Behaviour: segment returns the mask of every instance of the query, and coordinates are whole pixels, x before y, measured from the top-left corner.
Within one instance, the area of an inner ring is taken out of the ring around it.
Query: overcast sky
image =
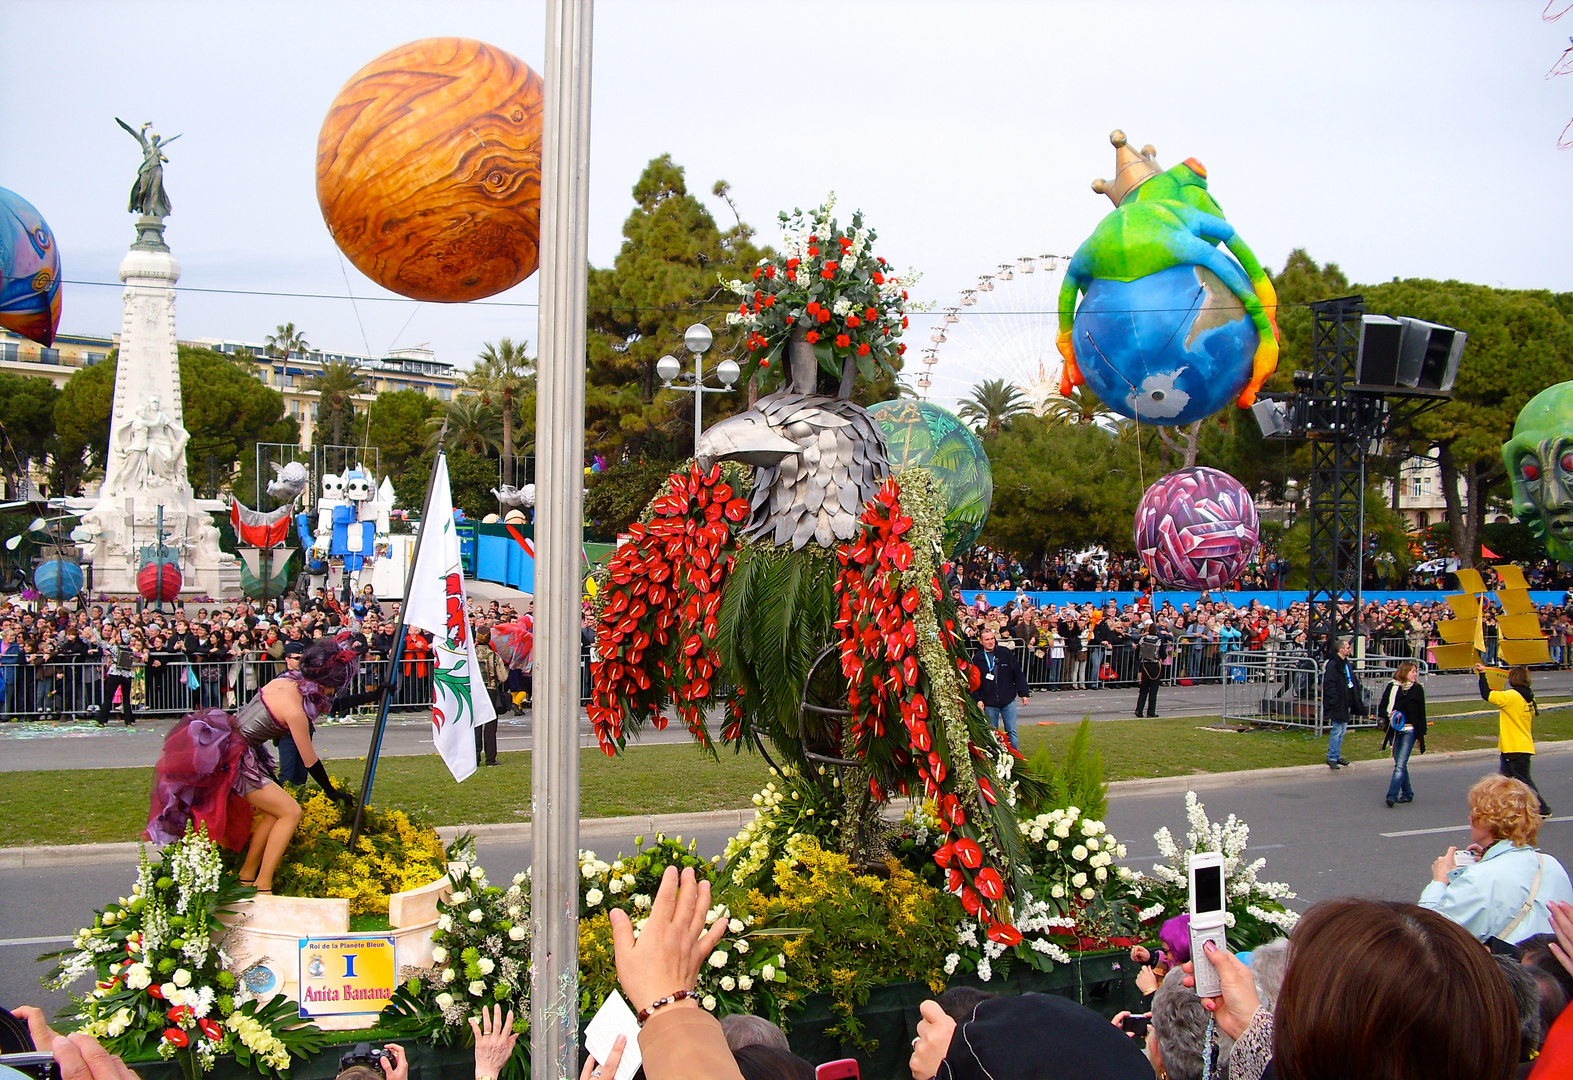
[[[1264,263],[1278,267],[1294,246],[1340,264],[1356,282],[1420,276],[1573,291],[1573,153],[1555,149],[1573,108],[1573,77],[1545,79],[1573,32],[1573,14],[1555,25],[1541,21],[1542,0],[1402,3],[1005,2],[600,0],[595,9],[590,261],[607,266],[617,252],[634,182],[648,159],[669,151],[724,224],[731,213],[708,198],[715,179],[728,179],[743,217],[773,242],[778,209],[817,204],[833,188],[844,211],[863,207],[889,261],[925,272],[917,296],[943,306],[980,274],[1023,255],[1072,251],[1110,206],[1088,181],[1112,174],[1111,128],[1156,147],[1163,166],[1194,156],[1207,165],[1212,191]],[[483,342],[507,335],[536,342],[535,308],[361,301],[358,313],[343,296],[387,296],[339,256],[324,227],[313,192],[316,137],[328,104],[352,72],[386,49],[425,36],[482,38],[542,70],[544,0],[116,2],[0,0],[0,183],[34,202],[59,237],[66,279],[115,283],[115,288],[67,286],[62,331],[105,335],[119,330],[117,266],[134,233],[125,206],[140,152],[113,117],[179,135],[165,177],[175,207],[167,235],[190,287],[333,294],[328,300],[181,293],[179,335],[261,341],[280,322],[295,321],[318,349],[374,352],[427,342],[442,359],[467,365]],[[934,397],[944,401],[988,373],[942,363]],[[533,305],[534,279],[494,300]],[[927,345],[927,325],[914,320],[912,349]]]

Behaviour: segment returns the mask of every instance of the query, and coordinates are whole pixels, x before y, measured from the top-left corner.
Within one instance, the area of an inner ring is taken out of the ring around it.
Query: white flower
[[[1045,832],[1041,827],[1033,826],[1029,832],[1030,839],[1035,842],[1042,842],[1046,836]]]
[[[449,1009],[454,1003],[454,999],[451,994],[444,992],[437,995],[434,1002],[442,1009]]]
[[[723,990],[729,992],[735,989],[736,985],[736,981],[731,975],[721,977],[720,985]]]
[[[1082,861],[1086,859],[1088,854],[1087,847],[1078,844],[1071,852],[1072,858],[1078,861]]]
[[[144,963],[135,963],[126,969],[125,978],[127,987],[134,990],[146,989],[151,983],[151,975],[149,967]]]
[[[442,972],[441,981],[445,984],[450,984],[455,981],[456,973],[453,968],[447,968]]]
[[[1099,842],[1096,837],[1089,837],[1086,842],[1086,846],[1089,851],[1099,851]]]
[[[944,970],[947,975],[951,975],[955,972],[960,960],[959,954],[952,952],[946,956],[944,963]]]
[[[585,863],[581,865],[581,875],[588,880],[596,877],[596,872],[593,863]]]
[[[1116,845],[1115,851],[1118,858],[1123,859],[1127,857],[1127,852],[1126,845],[1122,843]]]
[[[495,969],[495,965],[494,961],[486,957],[481,957],[477,962],[477,966],[482,975],[490,975]]]
[[[161,992],[166,1000],[172,1000],[179,989],[173,982],[166,982],[160,985]]]
[[[1059,884],[1054,884],[1051,889],[1051,896],[1055,899],[1060,899],[1064,897],[1065,893],[1064,887]]]
[[[178,968],[172,976],[172,980],[177,987],[183,988],[189,986],[192,980],[192,973],[188,970],[184,968]]]
[[[1059,840],[1055,839],[1048,840],[1047,849],[1048,851],[1053,852],[1058,851],[1060,847]]]
[[[444,932],[451,932],[453,925],[452,917],[448,914],[444,913],[439,915],[437,922],[438,929]]]
[[[1087,887],[1082,890],[1080,895],[1083,899],[1090,900],[1096,895],[1096,890],[1090,887]]]
[[[434,946],[432,950],[432,957],[434,962],[439,964],[446,961],[448,954],[446,949],[442,946]]]
[[[701,1004],[706,1011],[714,1011],[717,1003],[714,995],[706,995]]]
[[[734,918],[729,921],[728,928],[731,933],[736,934],[742,933],[745,928],[744,923],[738,919]]]
[[[1072,887],[1079,889],[1086,885],[1087,876],[1084,872],[1079,872],[1071,878]]]
[[[1107,879],[1108,873],[1106,869],[1102,867],[1098,867],[1094,872],[1094,876],[1097,881],[1102,882]]]
[[[728,962],[730,958],[727,952],[718,949],[711,953],[707,961],[710,966],[718,969],[724,967]]]
[[[608,881],[607,888],[610,893],[614,895],[620,894],[624,890],[625,886],[620,877],[613,877]]]
[[[775,981],[776,969],[771,965],[766,963],[761,970],[761,977],[767,982]]]
[[[593,907],[600,905],[605,896],[600,889],[593,888],[588,890],[585,896],[585,901],[588,906]]]
[[[479,997],[484,996],[486,989],[486,985],[484,980],[474,980],[469,983],[468,988],[468,992],[473,996]]]
[[[483,921],[484,916],[481,909],[475,908],[470,911],[468,915],[468,920],[473,924],[478,924]]]
[[[470,898],[470,894],[468,890],[460,890],[453,893],[449,898],[449,903],[455,906],[459,906],[466,902]]]
[[[521,925],[517,924],[510,928],[508,935],[509,939],[516,942],[524,940],[526,936],[526,929]]]
[[[471,867],[469,873],[470,878],[475,881],[481,881],[484,877],[484,869],[478,864]]]

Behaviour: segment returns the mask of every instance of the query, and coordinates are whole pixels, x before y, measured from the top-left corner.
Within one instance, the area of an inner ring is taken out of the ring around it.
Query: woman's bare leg
[[[246,795],[246,800],[263,813],[277,819],[267,832],[255,884],[259,890],[271,890],[273,883],[273,876],[302,815],[301,807],[277,784],[270,783]]]
[[[258,813],[247,849],[247,853],[239,874],[243,883],[254,883],[262,858],[269,833],[277,819],[266,813]]]

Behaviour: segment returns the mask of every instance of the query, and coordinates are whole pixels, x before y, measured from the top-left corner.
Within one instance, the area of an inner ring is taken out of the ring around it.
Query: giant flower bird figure
[[[1059,392],[1069,397],[1073,387],[1086,383],[1111,409],[1127,417],[1158,425],[1184,425],[1216,412],[1233,397],[1241,408],[1249,407],[1277,364],[1276,296],[1269,277],[1208,190],[1208,170],[1194,157],[1163,171],[1151,145],[1137,153],[1118,129],[1109,136],[1116,151],[1116,179],[1094,181],[1093,190],[1109,197],[1115,207],[1078,248],[1064,276],[1059,302],[1059,348],[1065,360]]]
[[[881,429],[852,396],[859,377],[874,383],[899,369],[910,274],[897,274],[872,251],[875,235],[857,213],[845,229],[832,217],[833,200],[812,213],[782,214],[788,236],[781,257],[762,260],[749,280],[726,283],[741,301],[728,322],[745,330],[745,361],[762,395],[755,406],[704,431],[695,461],[654,500],[603,574],[590,715],[602,749],[613,755],[647,723],[661,729],[670,706],[700,744],[714,749],[706,709],[721,711],[720,741],[773,749],[788,765],[822,778],[841,808],[838,824],[846,852],[869,862],[884,854],[878,810],[893,793],[922,793],[937,805],[946,839],[935,856],[960,900],[998,943],[1017,944],[1011,901],[1018,891],[1020,841],[1013,808],[1018,791],[1041,784],[992,730],[968,694],[980,677],[966,657],[940,575],[943,506],[934,478],[919,468],[893,478]]]

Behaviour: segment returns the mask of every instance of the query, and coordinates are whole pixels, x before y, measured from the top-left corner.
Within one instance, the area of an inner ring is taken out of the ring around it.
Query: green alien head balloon
[[[948,506],[944,521],[944,542],[950,555],[970,547],[981,532],[991,504],[993,485],[989,461],[979,438],[953,413],[924,401],[906,398],[876,404],[868,410],[882,430],[888,445],[892,470],[898,475],[907,467],[920,466],[928,468],[938,480]]]
[[[1503,459],[1511,481],[1514,513],[1544,545],[1551,558],[1563,562],[1573,562],[1573,381],[1559,383],[1540,392],[1523,407],[1515,423],[1512,438],[1503,447]]]

